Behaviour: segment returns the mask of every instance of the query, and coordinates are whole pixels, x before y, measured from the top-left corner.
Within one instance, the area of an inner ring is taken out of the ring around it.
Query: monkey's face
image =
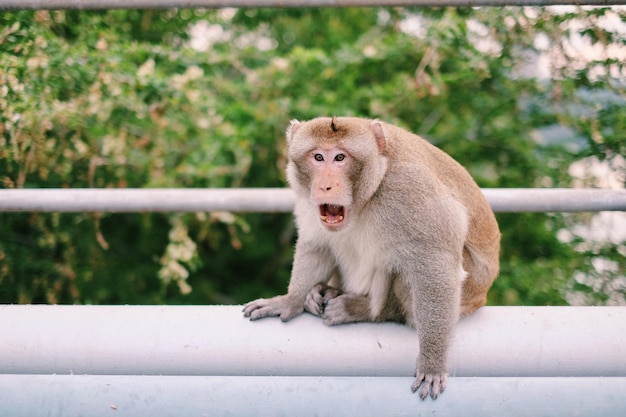
[[[336,231],[346,226],[349,219],[349,214],[353,201],[353,190],[350,174],[356,162],[347,150],[335,145],[327,144],[320,144],[296,155],[291,154],[288,169],[288,175],[291,185],[299,196],[313,206],[319,215],[319,221],[327,230]]]
[[[312,121],[302,123],[293,121],[287,133],[289,162],[287,168],[287,177],[300,202],[307,202],[319,217],[320,224],[329,231],[339,231],[355,220],[360,210],[372,196],[384,176],[386,162],[369,122],[358,119],[334,118],[319,118]]]

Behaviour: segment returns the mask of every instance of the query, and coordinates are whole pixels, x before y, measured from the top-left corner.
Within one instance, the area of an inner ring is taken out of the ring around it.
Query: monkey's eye
[[[320,162],[324,160],[324,158],[322,154],[316,153],[318,154],[314,154],[314,158],[315,160]]]
[[[341,162],[342,161],[345,159],[345,154],[339,154],[335,156],[335,161]]]

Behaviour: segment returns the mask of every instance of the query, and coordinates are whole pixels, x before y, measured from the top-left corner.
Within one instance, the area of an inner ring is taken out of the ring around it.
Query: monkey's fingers
[[[242,311],[243,312],[245,317],[249,317],[251,312],[255,309],[255,307],[256,303],[260,300],[255,300],[244,305],[244,307]]]
[[[282,321],[287,321],[302,313],[304,309],[304,307],[301,299],[295,298],[291,298],[287,296],[279,296],[268,299],[259,299],[248,304],[243,308],[244,317],[248,317],[254,321],[262,318],[280,316]]]
[[[245,305],[243,311],[244,317],[248,317],[252,320],[256,320],[261,318],[268,317],[276,316],[280,315],[280,312],[277,312],[272,309],[268,299],[259,299],[249,303]]]

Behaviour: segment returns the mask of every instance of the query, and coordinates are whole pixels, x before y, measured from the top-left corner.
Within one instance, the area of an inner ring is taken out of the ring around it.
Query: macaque
[[[419,339],[419,352],[412,390],[423,400],[429,395],[434,399],[445,390],[447,379],[447,353],[458,318],[471,314],[486,303],[486,294],[499,270],[500,233],[494,214],[479,188],[467,171],[447,154],[416,135],[382,121],[342,117],[338,118],[317,118],[306,122],[292,121],[287,131],[288,153],[287,178],[296,195],[295,215],[298,234],[292,271],[287,294],[248,303],[242,312],[252,320],[276,315],[285,322],[306,311],[321,317],[326,325],[366,321],[373,322],[394,321],[407,324],[416,329]]]

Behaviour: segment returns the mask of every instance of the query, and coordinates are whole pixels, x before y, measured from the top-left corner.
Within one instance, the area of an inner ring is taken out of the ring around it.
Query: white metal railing
[[[324,416],[353,417],[422,416],[452,417],[467,416],[500,416],[522,417],[555,416],[624,417],[626,411],[623,400],[626,389],[626,377],[582,377],[562,378],[512,377],[456,378],[450,379],[445,393],[436,402],[429,399],[423,402],[407,388],[413,379],[404,377],[296,377],[250,376],[241,377],[215,376],[7,375],[0,375],[0,407],[4,411],[3,416],[17,417],[80,416],[99,417],[218,416],[292,417]]]
[[[286,188],[252,188],[214,189],[8,189],[0,190],[0,211],[63,212],[175,212],[220,211],[245,212],[292,212],[295,199],[293,192]],[[582,189],[482,189],[495,212],[567,212],[590,211],[626,211],[626,190]]]
[[[224,415],[289,416],[333,415],[338,416],[436,415],[527,416],[545,415],[626,416],[626,353],[626,307],[486,307],[459,323],[450,351],[450,375],[447,390],[438,400],[421,401],[410,390],[418,343],[415,331],[403,325],[363,323],[333,327],[325,326],[319,318],[306,314],[286,323],[274,318],[252,323],[242,317],[241,306],[39,306],[0,306],[0,415],[13,417],[64,416],[220,416]]]
[[[419,344],[415,329],[395,323],[364,323],[328,327],[316,316],[304,314],[285,324],[275,317],[253,322],[243,317],[241,306],[90,306],[0,305],[0,374],[196,375],[233,376],[256,375],[293,376],[375,376],[412,377]],[[459,321],[449,355],[449,373],[456,377],[539,377],[626,376],[626,307],[483,307],[473,315]]]
[[[626,0],[487,0],[0,0],[0,9],[125,9],[132,8],[143,9],[170,8],[186,8],[257,7],[344,7],[403,6],[495,6],[511,6],[570,5],[592,5],[605,6],[626,4]]]

